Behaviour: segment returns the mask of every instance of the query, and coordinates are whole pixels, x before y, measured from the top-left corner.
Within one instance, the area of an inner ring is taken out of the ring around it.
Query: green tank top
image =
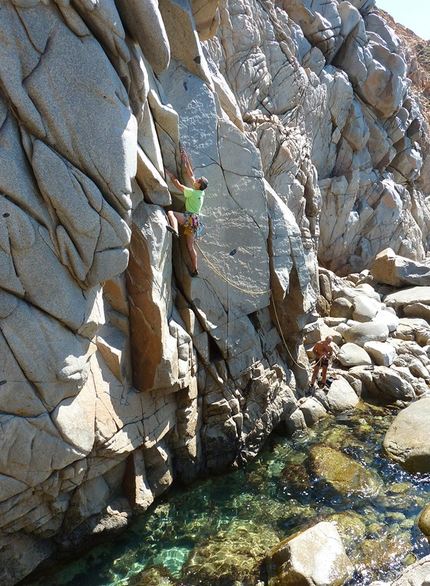
[[[204,191],[198,190],[192,189],[194,188],[185,187],[184,191],[185,201],[185,208],[187,212],[194,213],[198,214],[202,207],[204,199]]]

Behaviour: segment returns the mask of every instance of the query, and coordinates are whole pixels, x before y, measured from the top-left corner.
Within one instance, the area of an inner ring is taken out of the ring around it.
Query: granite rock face
[[[302,340],[317,330],[316,309],[321,298],[317,262],[341,275],[371,267],[376,255],[386,248],[419,264],[428,250],[429,208],[419,183],[425,130],[419,104],[409,86],[408,69],[399,40],[379,16],[372,1],[336,2],[269,1],[125,0],[114,2],[0,0],[0,422],[0,538],[9,545],[0,551],[1,584],[14,584],[63,543],[72,548],[86,532],[108,531],[128,524],[130,506],[143,511],[178,478],[188,482],[204,470],[216,471],[254,456],[278,423],[294,424],[298,394],[308,383],[308,361]],[[183,201],[164,175],[167,167],[186,183],[179,145],[186,148],[196,173],[209,178],[203,215],[205,230],[198,246],[200,277],[191,280],[185,239],[174,240],[166,230],[166,209],[182,210]],[[358,301],[354,311],[365,320]]]

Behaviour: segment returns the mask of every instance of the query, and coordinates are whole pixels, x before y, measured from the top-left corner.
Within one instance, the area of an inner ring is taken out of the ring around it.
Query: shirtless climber
[[[311,390],[314,386],[315,382],[317,378],[320,367],[322,367],[321,380],[322,385],[325,386],[326,384],[327,370],[329,364],[329,360],[332,356],[334,351],[331,343],[333,340],[331,336],[327,336],[324,340],[317,342],[313,348],[313,352],[317,360],[317,361],[314,367],[311,381],[310,386]]]
[[[185,212],[183,213],[170,210],[168,214],[169,225],[167,225],[167,230],[171,232],[175,237],[179,238],[178,224],[185,227],[184,231],[187,247],[192,265],[191,277],[198,277],[197,253],[195,247],[195,241],[202,228],[202,223],[198,215],[202,207],[204,199],[204,191],[208,185],[208,180],[204,177],[195,178],[188,156],[185,151],[181,150],[181,156],[188,176],[193,186],[192,188],[182,185],[169,170],[165,169],[175,187],[181,191],[185,198]]]

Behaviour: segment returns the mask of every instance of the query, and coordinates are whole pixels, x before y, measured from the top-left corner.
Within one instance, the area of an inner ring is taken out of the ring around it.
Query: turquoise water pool
[[[350,586],[364,586],[377,579],[390,580],[405,566],[430,553],[430,546],[417,527],[417,515],[430,501],[430,475],[410,475],[386,459],[381,452],[382,439],[396,412],[391,409],[363,404],[354,413],[336,418],[328,417],[306,433],[290,438],[273,435],[257,459],[244,469],[197,482],[185,488],[175,488],[152,509],[136,519],[125,534],[77,559],[34,575],[23,583],[35,586],[216,586],[252,586],[265,584],[265,553],[281,540],[306,527],[322,520],[334,521],[342,538],[347,552],[356,569]],[[348,456],[347,464],[332,480],[315,472],[315,446],[323,445],[333,455]]]

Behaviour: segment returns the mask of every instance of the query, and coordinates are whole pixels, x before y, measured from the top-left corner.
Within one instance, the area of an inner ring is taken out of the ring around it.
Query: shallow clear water
[[[24,582],[33,586],[194,586],[255,586],[259,580],[265,584],[264,554],[279,541],[308,526],[327,519],[336,522],[348,554],[356,569],[350,586],[364,586],[377,579],[390,580],[405,566],[430,553],[430,545],[417,528],[417,515],[430,501],[430,475],[410,475],[388,461],[381,453],[381,442],[396,412],[364,403],[361,408],[348,416],[326,418],[309,431],[292,438],[272,436],[258,458],[245,469],[195,483],[184,489],[176,488],[154,508],[136,519],[126,533],[73,562],[49,570]],[[337,449],[365,467],[381,487],[377,494],[327,482],[310,470],[308,453],[312,446],[321,444]]]

